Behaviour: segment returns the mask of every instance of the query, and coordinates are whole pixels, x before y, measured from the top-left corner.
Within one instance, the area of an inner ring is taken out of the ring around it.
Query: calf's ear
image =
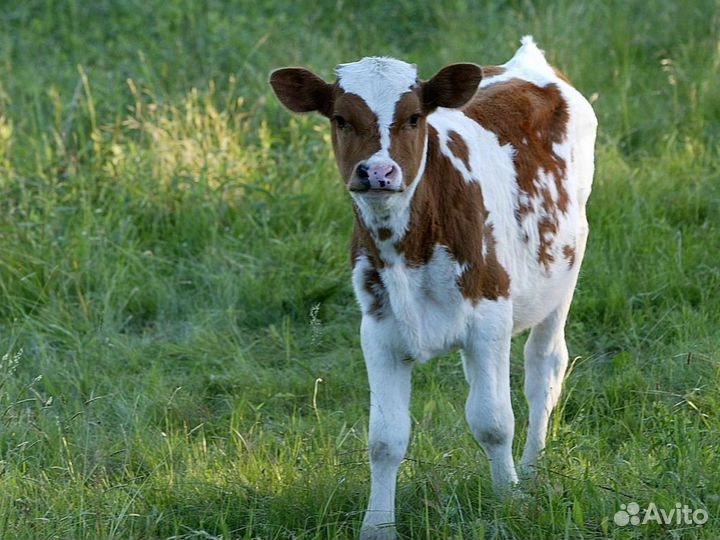
[[[429,112],[437,107],[458,108],[467,103],[474,95],[482,78],[482,70],[479,65],[468,63],[459,63],[446,66],[429,80],[422,83],[422,92],[424,108]]]
[[[299,113],[317,111],[329,117],[332,94],[332,86],[310,71],[302,68],[280,68],[271,73],[269,82],[281,103],[291,111]]]

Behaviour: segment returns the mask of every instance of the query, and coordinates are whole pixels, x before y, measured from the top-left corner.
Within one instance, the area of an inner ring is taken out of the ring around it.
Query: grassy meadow
[[[357,535],[369,488],[367,445],[368,390],[359,342],[359,313],[351,293],[348,247],[352,213],[329,148],[329,128],[320,116],[292,117],[274,100],[266,81],[271,68],[303,64],[330,79],[334,65],[372,54],[392,55],[417,63],[424,78],[449,62],[504,63],[524,36],[531,32],[550,58],[593,103],[599,119],[595,186],[589,205],[590,240],[567,330],[572,364],[536,480],[522,486],[525,496],[502,501],[492,496],[487,461],[464,423],[465,384],[458,354],[441,358],[414,370],[413,435],[398,487],[398,531],[402,538],[717,538],[720,534],[720,8],[719,0],[487,1],[334,1],[30,0],[0,3],[0,538],[118,539],[351,538]],[[612,515],[630,502],[672,510],[677,502],[709,513],[706,524],[616,526]],[[522,335],[514,341],[512,362],[517,456],[524,440],[527,409],[522,392]]]

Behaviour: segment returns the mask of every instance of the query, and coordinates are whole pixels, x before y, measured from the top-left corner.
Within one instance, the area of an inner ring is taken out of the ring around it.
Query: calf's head
[[[423,173],[427,140],[426,116],[438,107],[457,108],[463,106],[475,93],[482,76],[481,68],[474,64],[453,64],[442,69],[428,81],[419,81],[415,66],[393,58],[369,57],[353,63],[343,64],[336,68],[337,81],[329,84],[308,70],[301,68],[284,68],[276,70],[271,74],[270,83],[279,100],[291,111],[300,113],[316,111],[330,119],[334,153],[342,178],[350,192],[357,197],[383,197],[406,191]]]

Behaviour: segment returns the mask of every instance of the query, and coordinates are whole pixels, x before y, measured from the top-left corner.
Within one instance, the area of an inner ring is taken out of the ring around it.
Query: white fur
[[[392,333],[395,328],[393,321],[378,321],[371,317],[363,317],[361,327],[361,340],[370,386],[370,430],[369,449],[371,460],[371,493],[362,527],[361,536],[365,538],[394,538],[395,511],[394,507],[397,471],[407,449],[410,433],[410,422],[409,407],[412,364],[405,360],[403,351],[397,347]]]
[[[514,417],[511,404],[509,368],[510,338],[512,330],[512,303],[504,298],[496,301],[482,300],[475,309],[469,322],[466,339],[462,349],[463,367],[469,386],[469,392],[465,408],[466,418],[474,436],[486,452],[490,463],[493,482],[497,488],[503,489],[518,480],[512,455],[512,443],[514,432]]]
[[[443,246],[436,246],[434,254],[428,264],[419,268],[410,268],[401,260],[380,270],[380,275],[388,295],[392,315],[390,319],[392,329],[387,335],[389,346],[402,352],[404,357],[411,357],[418,362],[425,362],[431,358],[461,347],[466,323],[474,310],[471,302],[462,297],[456,285],[457,277],[466,270],[466,266],[458,264]],[[370,267],[367,257],[360,257],[353,271],[353,282],[357,298],[363,312],[367,313],[375,300],[365,289],[365,274]]]
[[[467,182],[479,182],[496,242],[496,256],[511,278],[509,297],[472,303],[461,295],[456,278],[470,269],[454,260],[445,246],[436,245],[429,263],[413,268],[392,247],[407,228],[411,198],[424,173],[425,162],[408,190],[391,198],[375,199],[353,196],[368,227],[389,226],[394,231],[392,240],[377,243],[386,265],[379,271],[389,304],[381,319],[368,314],[375,299],[365,291],[365,274],[371,266],[366,256],[359,257],[352,274],[356,295],[363,312],[361,335],[371,391],[370,429],[371,493],[361,533],[363,538],[390,538],[394,536],[394,502],[397,470],[405,454],[410,434],[409,405],[411,358],[421,362],[459,347],[469,388],[465,415],[474,435],[490,458],[493,483],[500,488],[518,480],[511,451],[515,423],[510,401],[509,356],[511,335],[527,328],[533,328],[525,348],[525,392],[530,406],[528,437],[521,462],[524,468],[531,468],[544,446],[549,416],[559,396],[568,356],[563,329],[588,235],[584,207],[591,188],[596,121],[590,105],[574,88],[558,78],[530,37],[524,37],[520,49],[505,66],[505,71],[484,84],[519,78],[542,86],[556,84],[568,104],[569,119],[567,139],[553,149],[567,163],[564,184],[570,198],[567,213],[557,212],[558,234],[546,237],[555,261],[547,268],[538,261],[539,234],[536,221],[544,215],[540,200],[519,192],[513,162],[516,150],[510,145],[500,145],[497,136],[458,111],[441,108],[427,118],[440,137],[440,149]],[[395,102],[416,80],[415,67],[385,59],[372,59],[339,67],[340,86],[361,96],[378,115],[381,130],[390,128]],[[459,134],[469,148],[469,168],[448,147],[450,130]],[[559,196],[553,175],[541,170],[536,181],[556,202]],[[571,269],[561,251],[564,245],[574,246],[576,262]],[[534,210],[519,223],[516,214],[519,199]],[[396,81],[390,66],[398,68]]]

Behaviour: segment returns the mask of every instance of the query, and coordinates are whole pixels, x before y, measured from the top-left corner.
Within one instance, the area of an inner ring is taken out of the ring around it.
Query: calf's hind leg
[[[559,398],[568,361],[568,353],[565,341],[564,326],[569,304],[569,299],[533,328],[524,348],[525,366],[525,379],[524,388],[529,407],[529,421],[526,442],[520,464],[521,471],[526,474],[535,464],[538,456],[545,446],[549,418]]]
[[[524,389],[529,408],[529,421],[526,442],[520,463],[520,470],[527,474],[535,464],[538,456],[545,447],[549,418],[558,401],[569,359],[564,330],[587,240],[587,222],[579,233],[576,251],[577,255],[564,299],[546,318],[532,329],[524,348],[525,376]]]

